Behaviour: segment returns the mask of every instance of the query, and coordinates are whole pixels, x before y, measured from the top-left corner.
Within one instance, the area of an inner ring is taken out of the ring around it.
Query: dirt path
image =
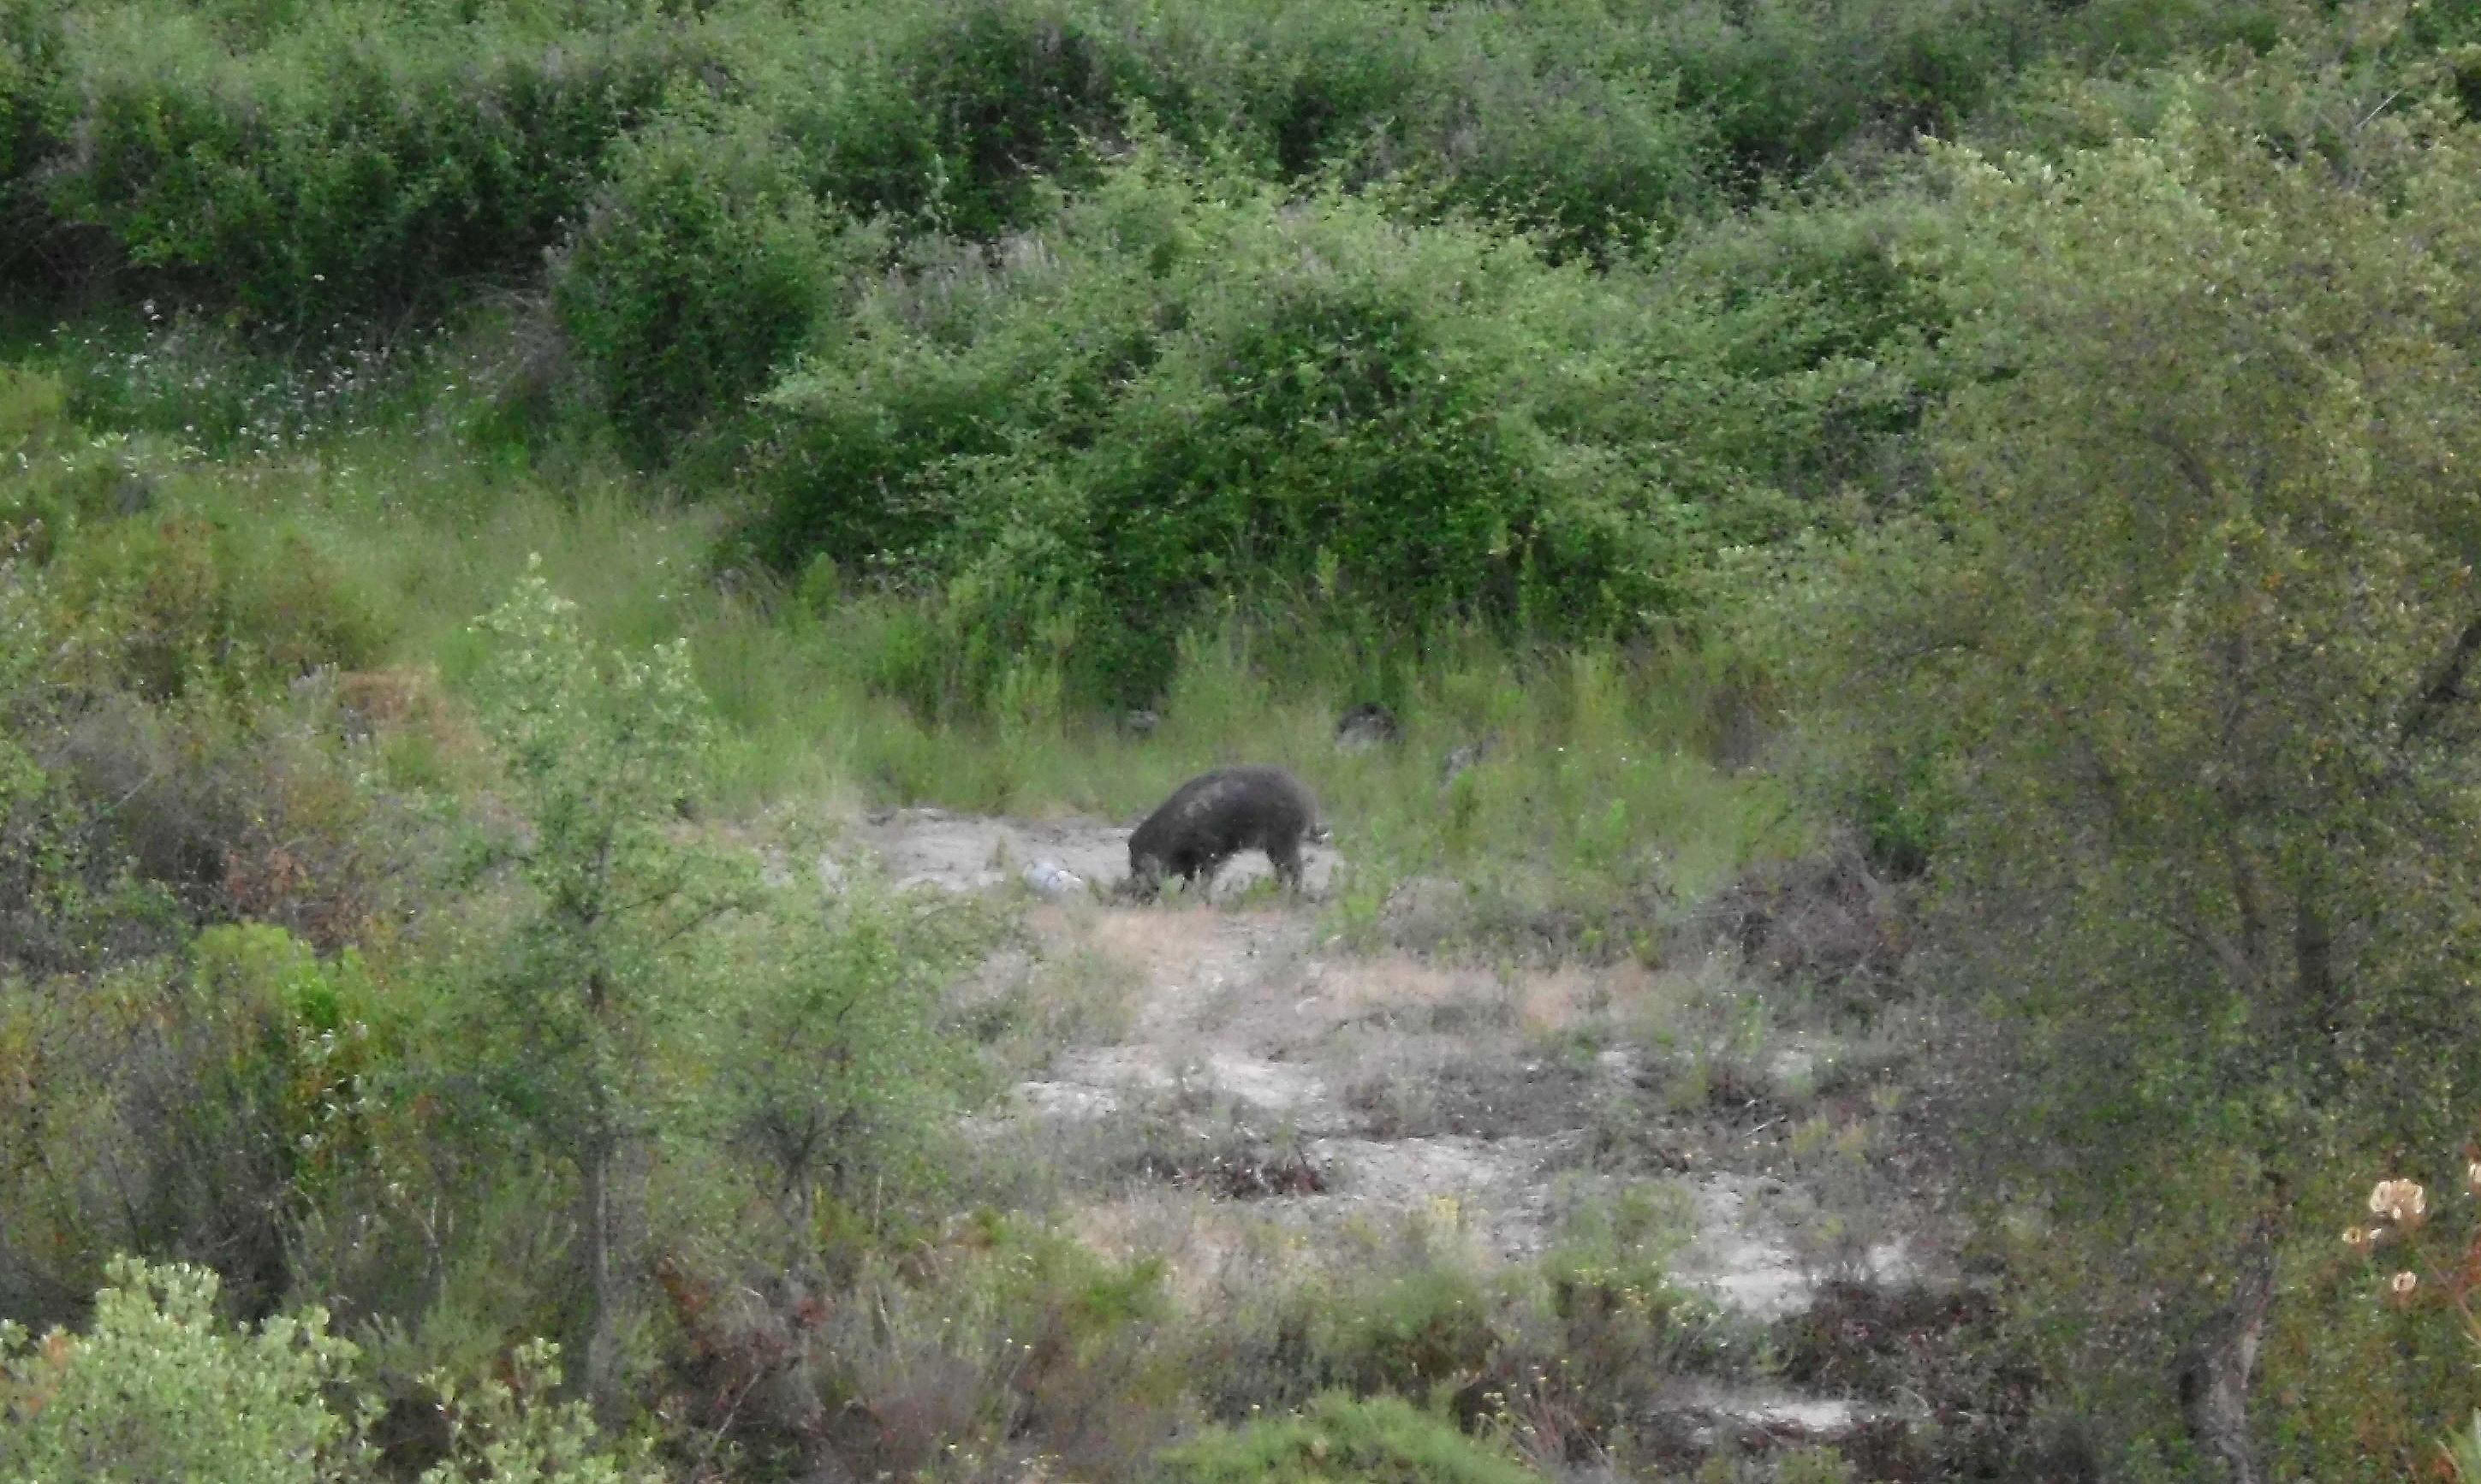
[[[873,816],[856,837],[897,885],[969,892],[1052,886],[1028,916],[1042,956],[1082,959],[1129,988],[1116,1038],[1058,1049],[1021,1084],[996,1136],[1018,1136],[1050,1151],[1126,1149],[1131,1120],[1152,1131],[1153,1145],[1207,1152],[1192,1170],[1164,1154],[1147,1168],[1161,1178],[1096,1178],[1077,1220],[1092,1243],[1164,1254],[1180,1286],[1210,1288],[1236,1256],[1279,1239],[1296,1263],[1319,1263],[1367,1232],[1420,1220],[1485,1265],[1538,1258],[1554,1238],[1564,1211],[1614,1181],[1584,1157],[1598,1112],[1640,1077],[1633,1052],[1609,1049],[1583,1067],[1551,1064],[1535,1048],[1663,992],[1652,975],[1632,965],[1502,975],[1392,952],[1350,954],[1321,937],[1317,907],[1248,893],[1267,866],[1255,853],[1231,863],[1210,901],[1116,907],[1045,871],[1056,867],[1105,889],[1126,872],[1125,828],[1098,820],[1020,821],[910,809]],[[1761,1324],[1802,1312],[1818,1289],[1818,1245],[1800,1238],[1818,1211],[1817,1194],[1771,1172],[1785,1133],[1689,1111],[1670,1135],[1681,1149],[1669,1175],[1694,1230],[1674,1274],[1725,1310]],[[1836,1438],[1864,1421],[1866,1411],[1841,1398],[1772,1387],[1683,1387],[1679,1409],[1694,1427],[1761,1427],[1775,1437]],[[1897,1239],[1844,1251],[1842,1276],[1890,1283],[1912,1278],[1922,1261]],[[1306,871],[1313,899],[1327,891],[1339,861],[1314,849]]]

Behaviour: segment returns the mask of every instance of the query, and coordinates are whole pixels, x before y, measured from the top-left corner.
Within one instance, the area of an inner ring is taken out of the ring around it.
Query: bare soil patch
[[[1856,1237],[1794,1154],[1867,1118],[1866,1097],[1819,1093],[1839,1052],[1825,1037],[1784,1032],[1754,1049],[1681,1011],[1690,1005],[1717,1025],[1739,1015],[1730,992],[1632,962],[1484,969],[1400,950],[1351,954],[1321,929],[1318,904],[1339,863],[1331,850],[1310,852],[1306,901],[1252,890],[1268,868],[1255,853],[1233,862],[1210,898],[1131,907],[1109,900],[1108,887],[1126,873],[1126,826],[1090,819],[1013,821],[908,809],[871,817],[853,836],[899,887],[1042,893],[1024,917],[1032,945],[1004,969],[1019,998],[1073,995],[1075,975],[1043,978],[1045,962],[1120,984],[1122,1013],[1033,1015],[1064,1029],[1003,1111],[982,1119],[1067,1171],[1071,1227],[1100,1251],[1160,1255],[1176,1295],[1327,1265],[1390,1224],[1414,1220],[1451,1237],[1483,1267],[1541,1259],[1579,1200],[1632,1179],[1674,1182],[1695,1229],[1671,1265],[1673,1280],[1751,1325],[1804,1338],[1802,1369],[1777,1385],[1683,1387],[1658,1432],[1688,1452],[1846,1440],[1883,1451],[1907,1426],[1902,1397],[1878,1367],[1796,1327],[1827,1297],[1848,1312],[1852,1293],[1902,1294],[1946,1265],[1893,1216]],[[1787,940],[1801,943],[1811,967],[1867,971],[1886,949],[1860,885],[1833,878],[1744,888],[1726,952],[1754,944],[1762,976],[1781,975]],[[1026,875],[1038,861],[1066,870],[1096,890],[1059,896]],[[1836,910],[1822,927],[1786,905],[1822,898]]]

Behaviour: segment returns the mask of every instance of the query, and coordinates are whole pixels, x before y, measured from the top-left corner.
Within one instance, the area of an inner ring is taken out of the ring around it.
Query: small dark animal
[[[1311,792],[1290,772],[1274,767],[1247,766],[1214,770],[1186,782],[1136,829],[1130,838],[1131,892],[1140,901],[1156,898],[1166,875],[1179,875],[1196,891],[1206,891],[1228,859],[1242,849],[1257,848],[1266,852],[1279,879],[1297,893],[1302,883],[1301,843],[1327,839]]]
[[[1373,702],[1362,702],[1347,710],[1339,720],[1335,735],[1337,745],[1348,751],[1359,751],[1395,742],[1400,739],[1401,727],[1397,718],[1387,707]]]

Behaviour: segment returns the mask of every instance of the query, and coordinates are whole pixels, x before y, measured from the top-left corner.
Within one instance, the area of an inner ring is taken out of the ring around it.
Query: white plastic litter
[[[1085,886],[1084,879],[1056,861],[1042,858],[1026,867],[1021,877],[1032,891],[1047,898],[1058,898],[1084,892]]]

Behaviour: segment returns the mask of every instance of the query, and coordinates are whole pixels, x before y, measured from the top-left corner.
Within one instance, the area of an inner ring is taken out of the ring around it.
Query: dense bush
[[[1225,147],[1262,178],[1410,184],[1422,202],[1476,208],[1599,256],[1703,221],[1728,193],[1806,174],[1855,146],[1906,150],[1916,130],[1949,136],[1999,101],[2019,70],[2046,57],[2155,61],[2181,46],[2269,45],[2289,21],[2257,6],[2052,6],[2030,0],[1861,0],[1684,6],[1639,16],[1600,5],[1407,7],[1393,0],[1155,6],[1129,0],[977,0],[967,7],[730,4],[648,12],[604,0],[452,12],[366,1],[280,7],[79,6],[75,26],[63,0],[13,0],[0,10],[0,195],[14,250],[41,253],[19,291],[111,268],[303,329],[344,313],[449,305],[469,280],[532,276],[538,252],[570,238],[602,187],[653,162],[612,149],[660,112],[716,105],[747,111],[821,210],[832,206],[986,241],[1042,219],[1045,179],[1083,188],[1125,143],[1132,108],[1188,148]],[[2397,53],[2453,48],[2471,29],[2432,6],[2404,30]],[[751,247],[789,198],[769,183],[729,236]],[[645,212],[662,187],[643,178],[619,192]],[[742,322],[764,341],[778,318],[771,308]],[[698,242],[702,205],[669,241]]]
[[[170,699],[204,687],[240,688],[291,680],[322,667],[361,668],[376,659],[385,629],[369,596],[302,533],[275,524],[243,526],[170,512],[99,523],[42,574],[70,643],[79,679],[127,689],[147,699]]]
[[[371,1413],[352,1386],[360,1348],[329,1332],[327,1312],[315,1307],[234,1329],[219,1321],[217,1276],[202,1268],[116,1257],[85,1335],[56,1329],[33,1342],[20,1326],[0,1322],[0,1476],[15,1484],[71,1478],[111,1482],[209,1477],[248,1484],[318,1484],[400,1476],[372,1446]],[[493,1377],[468,1387],[442,1373],[428,1377],[446,1434],[444,1456],[419,1475],[425,1484],[649,1484],[660,1476],[640,1464],[641,1449],[608,1450],[581,1405],[549,1399],[558,1348],[538,1341],[518,1346]]]
[[[1792,0],[1763,0],[1745,6],[1691,5],[1661,21],[1683,101],[1710,112],[1734,168],[1751,179],[1815,167],[1854,136],[1877,135],[1887,143],[1905,144],[1915,131],[1946,135],[1979,108],[1986,96],[2031,55],[2050,18],[2044,7],[2014,0],[1865,0],[1822,7]]]
[[[597,381],[613,426],[640,456],[652,460],[767,384],[838,298],[875,240],[820,206],[801,182],[797,150],[746,112],[718,116],[703,110],[671,114],[627,140],[614,152],[612,175],[553,281],[561,326]]]
[[[215,1477],[244,1484],[307,1484],[353,1477],[358,1455],[353,1428],[326,1405],[325,1393],[348,1376],[354,1347],[328,1333],[324,1312],[271,1319],[255,1331],[227,1332],[214,1314],[218,1286],[214,1273],[188,1266],[154,1267],[133,1260],[115,1258],[89,1336],[55,1333],[36,1347],[15,1327],[0,1321],[0,1478],[28,1481],[70,1478],[116,1481]]]
[[[0,1290],[13,1315],[63,1318],[103,1276],[103,1263],[117,1251],[151,1252],[215,1267],[242,1310],[265,1315],[290,1295],[290,1223],[300,1217],[327,1182],[350,1176],[364,1160],[360,1097],[378,1013],[373,983],[351,958],[326,965],[280,928],[225,928],[202,935],[187,963],[160,959],[91,976],[0,984],[0,1038],[9,1061],[8,1215],[0,1224]]]
[[[0,560],[0,962],[44,973],[137,957],[172,946],[183,924],[261,916],[334,948],[376,925],[405,860],[406,821],[384,796],[359,786],[321,731],[336,722],[331,697],[315,685],[292,697],[281,683],[372,658],[380,626],[351,582],[300,535],[263,527],[238,532],[185,518],[80,519],[96,502],[89,474],[102,470],[107,490],[131,477],[114,459],[92,464],[84,449],[44,460],[59,475],[21,485],[19,555]]]
[[[1126,102],[1136,95],[1136,58],[1107,12],[1051,0],[976,0],[961,6],[924,7],[897,13],[876,54],[822,59],[835,69],[825,103],[783,99],[796,137],[810,147],[821,186],[839,199],[913,216],[942,229],[979,240],[1021,223],[1039,206],[1038,179],[1087,169],[1085,142],[1117,132]]]
[[[1690,511],[1667,484],[1696,481],[1695,460],[1637,441],[1653,426],[1693,427],[1741,378],[1728,363],[1685,369],[1672,358],[1728,353],[1728,344],[1670,318],[1650,323],[1611,288],[1469,223],[1403,227],[1370,201],[1329,194],[1288,206],[1242,183],[1200,177],[1148,148],[1036,233],[990,249],[953,247],[864,298],[847,342],[823,351],[767,397],[782,430],[761,474],[770,503],[757,538],[773,560],[790,565],[821,553],[856,572],[888,567],[948,583],[961,632],[955,664],[987,666],[985,688],[1009,655],[1067,657],[1078,694],[1146,696],[1169,675],[1173,636],[1223,597],[1283,589],[1405,625],[1461,612],[1573,634],[1640,624],[1705,545],[1743,533],[1767,497],[1756,488]]]
[[[57,0],[10,0],[0,6],[0,274],[39,282],[53,266],[43,257],[44,220],[33,185],[34,172],[49,148],[42,114],[43,102],[56,83],[61,59],[64,6]]]
[[[655,104],[669,74],[691,65],[690,33],[653,16],[561,36],[494,16],[462,23],[413,10],[338,4],[315,7],[246,46],[231,46],[210,18],[184,10],[124,9],[91,13],[74,32],[62,66],[74,112],[63,124],[81,143],[44,171],[46,206],[62,221],[98,228],[118,260],[301,330],[321,329],[336,312],[442,306],[460,281],[525,268],[583,212],[610,143]]]
[[[1693,221],[1714,201],[1715,137],[1710,114],[1677,97],[1676,65],[1648,25],[1594,6],[1415,8],[1386,3],[1356,7],[1314,7],[1276,2],[1157,15],[1144,37],[1152,76],[1167,80],[1148,93],[1173,135],[1192,144],[1224,136],[1258,171],[1282,180],[1327,174],[1357,182],[1396,179],[1420,187],[1427,198],[1461,203],[1540,231],[1563,247],[1606,248]]]
[[[1379,198],[1325,193],[1294,201],[1148,143],[1034,231],[991,247],[939,244],[862,298],[848,326],[764,399],[778,430],[759,467],[767,507],[753,534],[766,557],[788,567],[823,556],[852,577],[877,572],[945,585],[944,679],[908,691],[990,698],[1014,662],[1064,666],[1072,695],[1145,698],[1169,676],[1175,635],[1221,604],[1276,594],[1402,632],[1454,615],[1559,635],[1638,630],[1680,610],[1689,578],[1714,550],[1779,535],[1824,515],[1815,498],[1910,478],[1888,455],[1913,428],[1935,370],[1921,332],[1936,312],[1894,254],[1922,229],[1899,209],[1718,237],[1674,263],[1591,273],[1459,218],[1415,226],[1391,219]]]
[[[2473,973],[2471,837],[2481,787],[2470,766],[2473,515],[2465,471],[2481,454],[2474,381],[2481,133],[2417,92],[2394,113],[2370,74],[2288,48],[2240,67],[2166,81],[2160,125],[2060,159],[1946,157],[1969,222],[1940,278],[1972,377],[1929,425],[1940,475],[1933,495],[1809,568],[1776,649],[1836,697],[1824,710],[1885,796],[1923,801],[1946,908],[1932,929],[1973,998],[2006,1015],[2009,1075],[1990,1080],[1992,1156],[2007,1169],[2040,1169],[2049,1232],[2031,1247],[2064,1366],[2136,1435],[2172,1433],[2164,1378],[2229,1290],[2190,1275],[2223,1266],[2261,1208],[2376,1149],[2445,1143],[2466,1127],[2470,1044],[2450,1033]],[[2415,1467],[2397,1397],[2282,1439],[2289,1469],[2337,1474],[2387,1447],[2386,1471]],[[2288,1286],[2268,1329],[2269,1370],[2328,1374],[2361,1339]],[[2108,117],[2108,94],[2080,93],[2088,118]],[[2309,1251],[2332,1235],[2304,1212]]]

